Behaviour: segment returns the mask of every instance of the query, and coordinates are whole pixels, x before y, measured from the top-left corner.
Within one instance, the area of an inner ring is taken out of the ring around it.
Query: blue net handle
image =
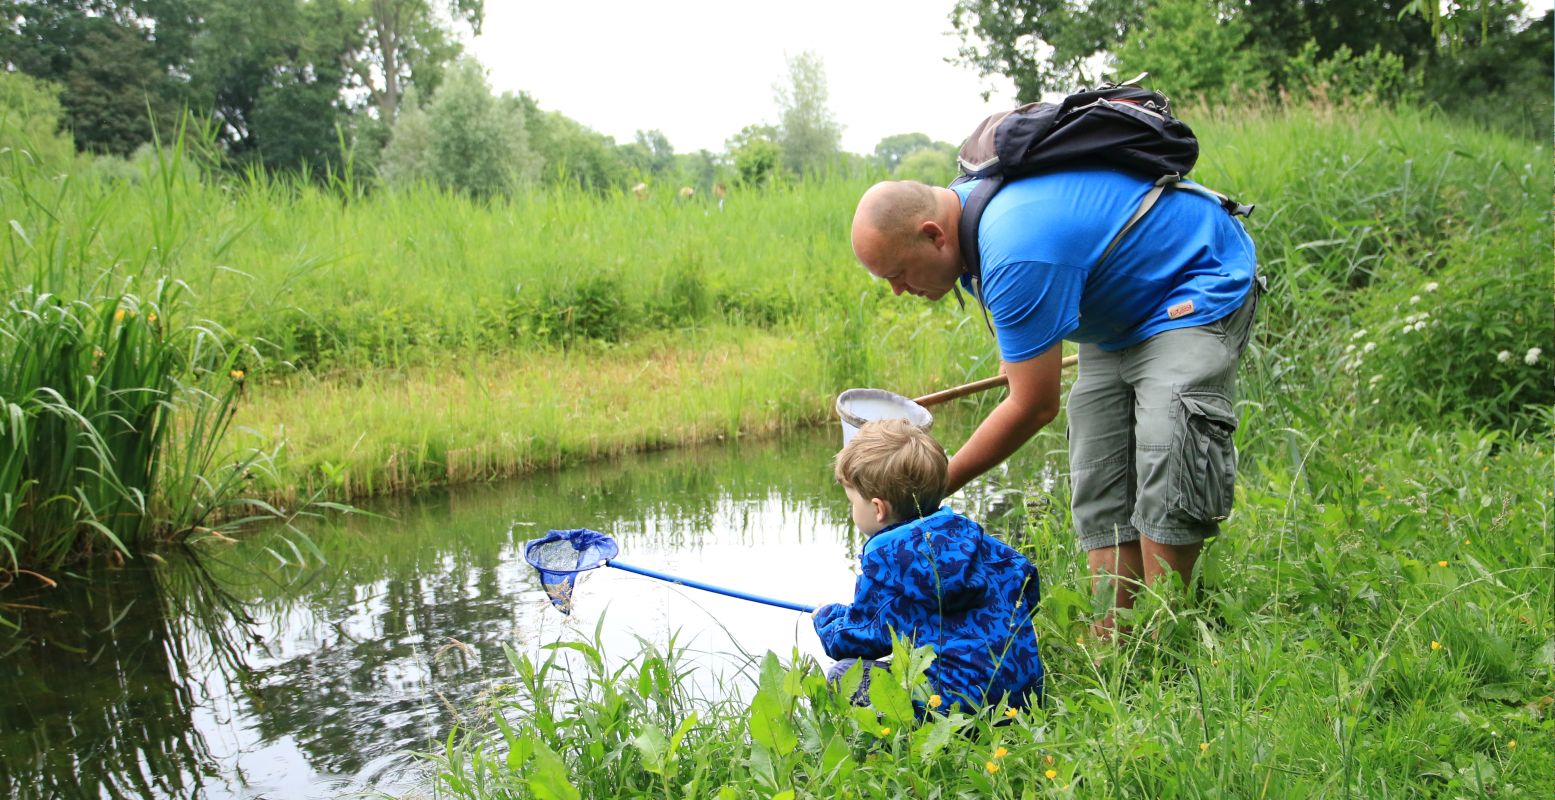
[[[570,612],[570,600],[573,581],[577,573],[603,566],[608,566],[655,579],[735,598],[806,613],[814,612],[816,606],[783,601],[717,586],[615,561],[618,547],[612,537],[587,529],[550,530],[545,537],[529,541],[525,548],[525,560],[540,573],[542,583],[550,594],[553,604],[565,613]]]
[[[816,606],[769,598],[736,590],[720,587],[689,579],[682,578],[616,561],[606,561],[607,566],[668,582],[735,598],[807,613],[814,613]]]

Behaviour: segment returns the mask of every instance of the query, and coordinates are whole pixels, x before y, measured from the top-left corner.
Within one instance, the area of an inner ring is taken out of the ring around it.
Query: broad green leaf
[[[655,774],[663,774],[668,743],[667,739],[662,731],[650,723],[643,728],[633,740],[633,744],[642,754],[644,769]]]
[[[529,787],[538,800],[580,800],[580,793],[567,779],[567,769],[562,759],[543,742],[536,740],[534,744],[534,756],[533,767],[529,774]]]
[[[783,702],[766,689],[761,689],[753,700],[749,725],[752,738],[758,748],[774,754],[780,757],[789,754],[797,746],[798,738],[783,708]]]
[[[906,725],[914,719],[914,712],[907,691],[895,681],[896,675],[888,676],[876,673],[870,683],[869,694],[871,706],[886,717],[887,724],[895,726]]]

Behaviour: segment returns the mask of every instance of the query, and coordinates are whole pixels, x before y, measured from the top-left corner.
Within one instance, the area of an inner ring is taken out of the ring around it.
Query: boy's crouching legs
[[[826,676],[828,681],[834,684],[839,683],[842,678],[855,663],[863,663],[861,682],[850,701],[855,705],[866,706],[869,702],[869,690],[872,673],[876,670],[889,671],[889,661],[881,661],[869,659],[846,658],[838,661],[827,670]]]

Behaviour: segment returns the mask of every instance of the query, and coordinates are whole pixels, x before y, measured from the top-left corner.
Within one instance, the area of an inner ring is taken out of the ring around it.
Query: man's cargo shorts
[[[1108,353],[1091,344],[1079,346],[1079,374],[1067,400],[1073,517],[1081,546],[1087,550],[1137,541],[1141,534],[1158,544],[1192,545],[1214,535],[1231,510],[1238,459],[1234,444],[1237,367],[1249,338],[1261,288],[1256,278],[1240,308],[1207,325],[1162,332],[1133,347]]]

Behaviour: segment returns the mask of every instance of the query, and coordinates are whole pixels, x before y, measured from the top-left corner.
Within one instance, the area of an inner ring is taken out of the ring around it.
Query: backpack
[[[1254,208],[1198,185],[1180,183],[1196,163],[1199,148],[1190,126],[1171,115],[1169,101],[1163,94],[1134,85],[1147,75],[1143,73],[1130,81],[1071,94],[1058,103],[1037,102],[987,116],[973,131],[958,153],[959,176],[949,185],[954,186],[975,179],[981,180],[963,203],[958,238],[974,296],[982,304],[981,267],[977,236],[979,221],[987,205],[1007,180],[1067,166],[1103,163],[1155,178],[1155,184],[1097,261],[1103,264],[1130,229],[1150,210],[1166,187],[1177,187],[1197,191],[1213,198],[1232,216],[1249,216]]]

